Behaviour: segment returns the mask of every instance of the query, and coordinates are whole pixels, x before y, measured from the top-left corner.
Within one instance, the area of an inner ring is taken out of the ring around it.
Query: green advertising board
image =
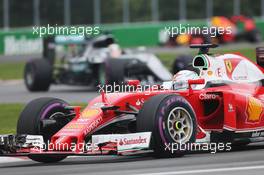
[[[159,32],[166,27],[171,26],[175,26],[179,25],[179,22],[175,21],[174,22],[152,23],[140,23],[108,25],[104,25],[100,26],[100,31],[108,31],[114,35],[118,42],[122,47],[152,46],[157,46],[159,42]],[[33,28],[27,28],[23,29],[12,29],[9,31],[0,31],[0,55],[9,55],[28,54],[41,53],[43,48],[42,43],[42,39],[37,35],[33,35]],[[199,26],[206,26],[207,24],[204,19],[203,21],[187,21],[182,25]],[[260,19],[256,19],[256,23],[264,37],[264,22]]]
[[[30,30],[31,29],[25,29],[23,30],[13,30],[6,32],[0,32],[0,54],[9,55],[14,55],[27,54],[38,53],[42,51],[42,39],[35,36],[34,36]]]

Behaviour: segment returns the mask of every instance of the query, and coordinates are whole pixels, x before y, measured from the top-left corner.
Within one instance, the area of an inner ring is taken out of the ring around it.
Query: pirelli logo
[[[259,122],[261,118],[262,112],[263,110],[261,101],[253,97],[249,97],[248,102],[247,109],[246,113],[247,112],[248,117],[247,121],[250,122]]]

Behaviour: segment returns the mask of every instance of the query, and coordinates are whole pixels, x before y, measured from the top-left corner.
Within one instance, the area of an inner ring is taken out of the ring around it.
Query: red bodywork
[[[210,87],[197,90],[191,88],[191,84],[203,84],[205,79],[200,79],[196,80],[189,80],[189,89],[181,91],[173,90],[167,90],[151,88],[146,91],[140,91],[138,88],[135,92],[123,93],[108,93],[110,94],[101,93],[101,95],[90,101],[86,108],[80,112],[80,107],[75,108],[76,117],[72,120],[55,134],[52,136],[50,145],[61,145],[53,147],[53,150],[45,153],[81,154],[84,151],[77,148],[75,152],[65,149],[71,147],[66,145],[71,145],[71,143],[81,144],[85,142],[87,136],[91,136],[97,131],[103,128],[124,114],[118,114],[116,110],[122,111],[133,112],[136,110],[140,110],[145,101],[154,96],[162,93],[169,94],[176,94],[184,97],[191,105],[195,113],[198,126],[197,139],[201,139],[205,136],[205,132],[216,132],[221,133],[225,131],[229,131],[233,133],[249,133],[264,130],[264,105],[264,88],[262,84],[256,83],[233,83],[214,87]],[[114,146],[107,146],[103,150],[112,150]],[[132,85],[136,87],[139,82],[137,81],[131,81]],[[263,69],[256,65],[256,69],[259,69],[263,74]],[[247,60],[244,56],[240,59]],[[134,110],[130,109],[132,105]],[[34,150],[30,150],[31,153],[35,151]],[[63,144],[66,147],[61,147]],[[103,110],[107,108],[109,110]]]
[[[102,104],[109,105],[120,106],[119,110],[129,111],[128,104],[133,106],[140,110],[145,101],[149,98],[158,94],[165,93],[171,93],[178,94],[186,98],[194,109],[199,126],[206,131],[216,131],[220,132],[227,130],[237,132],[264,130],[263,105],[264,95],[264,88],[261,86],[253,84],[229,84],[229,85],[218,87],[207,88],[200,90],[193,90],[179,91],[167,90],[143,92],[123,93],[112,93],[100,96],[92,100],[86,108],[75,118],[51,138],[51,143],[56,144],[70,144],[74,141],[77,143],[83,143],[86,135],[90,135],[101,127],[114,120],[118,117],[114,111],[109,110],[105,112],[100,108]],[[199,132],[197,137],[198,139],[200,134]],[[208,107],[212,111],[208,111]],[[77,152],[81,150],[76,150]]]

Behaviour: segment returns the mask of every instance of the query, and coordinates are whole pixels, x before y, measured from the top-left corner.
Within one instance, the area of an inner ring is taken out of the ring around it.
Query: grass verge
[[[23,77],[23,71],[25,63],[26,62],[3,62],[5,63],[0,63],[0,80],[18,79],[22,79]]]
[[[6,134],[15,133],[16,131],[16,125],[18,117],[24,106],[24,104],[0,104],[0,112],[1,110],[0,119],[0,134]]]

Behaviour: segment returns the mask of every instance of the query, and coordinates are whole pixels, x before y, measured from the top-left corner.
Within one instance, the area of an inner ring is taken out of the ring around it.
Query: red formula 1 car
[[[237,15],[239,16],[232,16],[231,18],[227,18],[223,16],[216,16],[211,18],[210,23],[211,27],[221,28],[220,27],[227,29],[229,26],[232,32],[225,31],[223,34],[217,34],[217,36],[212,38],[212,42],[217,43],[228,43],[243,40],[254,43],[259,42],[262,40],[262,36],[258,28],[257,27],[255,22],[253,18],[248,17],[241,15]]]
[[[211,29],[212,34],[208,33],[206,34],[202,32],[198,32],[199,27],[193,27],[189,33],[173,35],[169,36],[165,30],[160,30],[159,36],[160,44],[164,46],[170,46],[187,45],[191,44],[212,43],[222,43],[220,44],[235,42],[243,40],[254,43],[262,41],[262,36],[260,31],[257,27],[254,19],[241,15],[237,16],[233,16],[230,18],[223,16],[215,16],[210,19],[207,28]],[[205,26],[199,28],[202,30]]]
[[[216,46],[211,44],[202,45],[193,45],[194,48],[200,48],[200,53],[193,58],[193,66],[197,71],[190,71],[184,70],[177,73],[172,82],[166,82],[162,85],[141,91],[138,80],[128,81],[129,87],[137,88],[132,92],[108,93],[102,91],[100,96],[90,101],[84,110],[80,111],[80,107],[72,107],[63,100],[51,98],[42,98],[34,100],[28,104],[22,112],[18,121],[16,135],[0,135],[0,142],[1,156],[27,156],[35,161],[44,162],[56,162],[72,155],[120,155],[149,152],[158,157],[173,157],[180,156],[197,144],[223,143],[221,147],[228,149],[234,144],[243,145],[253,142],[264,141],[264,102],[263,71],[261,67],[264,63],[264,48],[257,48],[257,65],[247,58],[238,54],[210,55],[208,49]]]

